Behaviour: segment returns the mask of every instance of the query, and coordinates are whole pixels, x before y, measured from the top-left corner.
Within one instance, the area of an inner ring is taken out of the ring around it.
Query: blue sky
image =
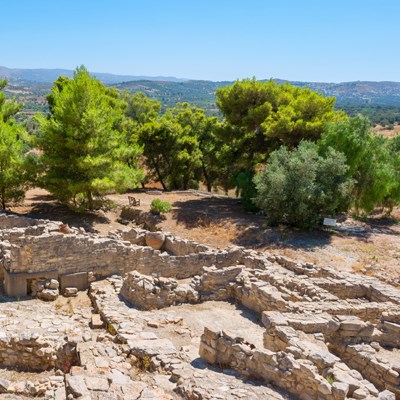
[[[83,63],[90,71],[149,76],[163,75],[196,79],[229,80],[255,76],[260,79],[277,78],[304,81],[323,81],[336,82],[358,80],[385,80],[400,81],[400,0],[185,0],[3,0],[0,4],[1,19],[0,28],[0,65],[16,68],[63,68],[72,69]]]

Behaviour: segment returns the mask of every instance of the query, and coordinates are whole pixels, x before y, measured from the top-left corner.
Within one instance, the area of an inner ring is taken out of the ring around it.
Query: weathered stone
[[[65,297],[76,297],[78,293],[78,289],[76,288],[71,287],[67,287],[64,289],[64,293],[63,293]]]
[[[90,396],[90,393],[86,385],[84,377],[81,375],[72,375],[74,376],[69,375],[66,379],[67,391],[67,393],[73,394],[74,398],[78,398],[82,396]]]
[[[100,329],[104,327],[104,323],[101,318],[102,317],[98,314],[92,314],[91,319],[91,325],[92,329]]]
[[[7,393],[8,389],[9,389],[11,382],[8,380],[4,379],[0,379],[0,393]]]
[[[165,239],[165,235],[161,232],[146,232],[145,239],[147,247],[148,246],[156,250],[160,250],[162,247],[164,243]]]
[[[43,290],[37,294],[37,297],[41,299],[42,300],[49,301],[53,301],[57,299],[59,295],[59,293],[58,289],[45,289]]]
[[[103,377],[95,376],[87,376],[86,375],[85,380],[86,385],[89,390],[98,391],[102,391],[107,392],[109,388],[109,384],[107,379]]]
[[[59,284],[58,280],[55,279],[51,279],[49,283],[48,288],[54,290],[54,289],[58,289],[59,288]]]

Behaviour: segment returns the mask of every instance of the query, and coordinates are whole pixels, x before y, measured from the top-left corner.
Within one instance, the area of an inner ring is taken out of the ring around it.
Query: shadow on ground
[[[238,200],[230,198],[217,198],[212,197],[208,198],[201,198],[193,200],[178,201],[173,204],[175,208],[173,211],[173,215],[178,224],[183,224],[188,229],[195,228],[201,226],[209,226],[212,224],[220,224],[229,221],[235,224],[244,224],[248,225],[252,223],[258,223],[263,222],[264,218],[244,211]]]
[[[56,221],[60,221],[72,227],[82,227],[89,232],[94,230],[93,226],[95,223],[102,224],[110,223],[110,220],[100,211],[80,213],[72,210],[65,205],[58,202],[50,195],[36,195],[31,199],[32,203],[31,211],[27,214],[23,214],[15,213],[15,214],[37,219],[48,219]]]

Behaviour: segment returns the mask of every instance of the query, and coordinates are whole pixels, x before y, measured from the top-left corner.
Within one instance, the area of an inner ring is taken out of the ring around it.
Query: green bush
[[[254,202],[262,209],[266,211],[269,222],[273,225],[280,224],[286,224],[303,228],[311,228],[321,223],[323,217],[333,216],[339,211],[343,211],[348,208],[349,192],[351,181],[346,175],[348,169],[345,156],[331,148],[327,149],[323,158],[318,152],[318,145],[311,142],[302,142],[297,149],[289,151],[285,146],[271,153],[264,171],[256,175],[254,182],[258,192]]]
[[[171,208],[171,204],[165,201],[163,201],[157,198],[152,201],[151,204],[150,208],[152,212],[166,213],[170,211],[172,207]]]
[[[254,199],[257,193],[254,181],[254,173],[246,171],[247,172],[240,172],[235,178],[236,194],[240,196],[241,202],[245,210],[251,212],[255,212],[259,210],[257,206],[254,203]]]

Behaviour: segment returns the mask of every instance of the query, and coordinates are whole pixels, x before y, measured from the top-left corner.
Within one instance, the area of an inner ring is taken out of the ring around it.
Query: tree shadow
[[[232,244],[247,248],[258,249],[267,247],[276,248],[290,248],[296,250],[312,251],[318,248],[322,248],[330,244],[334,237],[350,238],[362,242],[368,242],[373,235],[378,234],[400,235],[400,223],[394,219],[377,214],[361,220],[350,220],[335,228],[323,227],[313,230],[304,230],[282,226],[274,227],[267,226],[267,217],[245,212],[238,199],[223,197],[210,197],[174,202],[173,217],[177,223],[183,225],[186,229],[207,228],[228,223],[236,228],[237,234],[231,241]],[[342,218],[346,221],[346,214]]]
[[[79,228],[81,227],[88,231],[96,231],[93,227],[94,223],[101,224],[105,224],[110,223],[110,220],[100,212],[77,212],[70,209],[67,205],[54,201],[48,201],[54,199],[48,196],[44,196],[46,199],[33,205],[29,213],[27,214],[21,214],[15,213],[13,214],[35,219],[47,219],[55,221],[59,221],[72,227]]]
[[[174,203],[173,217],[178,222],[176,223],[184,225],[186,229],[192,229],[201,226],[209,226],[213,224],[219,224],[228,221],[235,224],[252,223],[259,223],[262,218],[253,214],[245,212],[237,199],[217,197],[207,197],[191,200],[178,201]]]

